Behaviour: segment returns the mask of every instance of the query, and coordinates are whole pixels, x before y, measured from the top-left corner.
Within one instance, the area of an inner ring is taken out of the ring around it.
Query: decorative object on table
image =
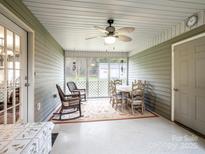
[[[52,146],[51,145],[51,133],[55,125],[51,122],[41,122],[39,123],[16,124],[4,125],[0,125],[0,153],[3,154],[49,154],[51,150]]]
[[[72,94],[79,94],[81,99],[81,101],[86,101],[86,89],[78,89],[76,85],[73,81],[69,81],[71,82],[67,82],[67,86],[69,90],[71,93]]]
[[[104,38],[105,45],[106,44],[111,44],[115,43],[115,42],[117,38],[119,41],[127,42],[131,42],[132,40],[133,39],[128,36],[124,35],[126,33],[130,33],[134,31],[136,29],[133,27],[124,27],[117,30],[116,30],[114,26],[111,25],[115,22],[114,21],[113,19],[110,19],[106,22],[110,25],[109,26],[105,28],[106,29],[96,26],[93,27],[96,28],[96,29],[104,34],[103,36],[93,36],[85,39],[87,40],[94,39],[100,37]]]
[[[55,120],[59,120],[65,120],[78,118],[82,116],[81,113],[81,103],[80,96],[79,94],[75,94],[65,95],[63,91],[62,90],[59,85],[56,85],[60,98],[61,102],[61,107],[59,112],[55,113],[54,114],[54,115],[58,115],[58,119]],[[79,115],[75,117],[73,117],[66,119],[65,118],[63,119],[62,118],[63,115],[71,114],[75,112],[78,112],[79,110]],[[65,111],[67,112],[64,112]]]
[[[132,84],[132,90],[130,96],[130,98],[128,98],[128,104],[130,104],[132,110],[132,114],[134,114],[134,109],[138,108],[142,109],[141,110],[142,115],[145,109],[144,100],[144,86],[142,82],[140,81],[142,80],[137,81],[136,79]]]

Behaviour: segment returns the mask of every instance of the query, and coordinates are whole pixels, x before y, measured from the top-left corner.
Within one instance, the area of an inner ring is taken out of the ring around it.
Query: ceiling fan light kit
[[[105,43],[108,44],[114,44],[116,40],[116,37],[112,36],[108,36],[104,38]]]

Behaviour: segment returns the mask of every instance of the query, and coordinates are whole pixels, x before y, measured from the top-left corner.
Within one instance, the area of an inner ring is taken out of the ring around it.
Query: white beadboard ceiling
[[[127,52],[132,51],[140,47],[144,42],[174,25],[185,20],[189,16],[197,12],[205,10],[205,0],[23,0],[24,3],[65,50],[78,51],[114,51]],[[118,41],[112,45],[104,45],[103,39],[99,38],[91,40],[85,40],[86,37],[94,36],[100,33],[92,26],[106,27],[108,18],[112,18],[115,20],[114,25],[118,28],[129,26],[136,28],[135,32],[129,35],[133,40],[132,42],[126,43]]]

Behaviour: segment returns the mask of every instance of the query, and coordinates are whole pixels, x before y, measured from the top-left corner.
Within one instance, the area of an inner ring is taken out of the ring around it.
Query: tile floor
[[[59,133],[51,153],[54,154],[135,154],[139,153],[144,154],[196,154],[205,154],[205,140],[199,137],[177,125],[163,118],[159,117],[149,118],[131,120],[110,121],[96,122],[81,123],[67,124],[61,124],[55,126],[54,131]]]

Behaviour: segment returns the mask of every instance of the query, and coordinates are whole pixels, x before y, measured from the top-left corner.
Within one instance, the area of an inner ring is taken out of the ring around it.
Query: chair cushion
[[[70,101],[67,101],[63,102],[64,106],[68,106],[77,105],[81,102],[78,100],[74,100]]]
[[[80,91],[81,96],[82,95],[85,95],[86,94],[85,91]]]

